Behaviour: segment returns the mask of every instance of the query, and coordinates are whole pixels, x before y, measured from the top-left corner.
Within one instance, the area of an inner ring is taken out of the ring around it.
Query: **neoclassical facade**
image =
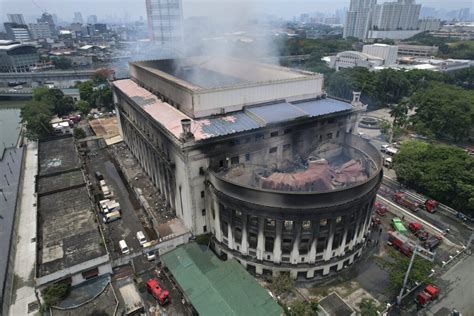
[[[360,113],[365,107],[359,100],[360,94],[355,92],[352,102],[329,98],[322,89],[322,75],[231,59],[186,59],[136,62],[130,64],[131,78],[113,82],[114,98],[123,139],[158,189],[163,199],[193,234],[212,233],[214,249],[230,258],[234,257],[250,270],[259,273],[276,273],[289,270],[293,276],[315,277],[339,270],[345,265],[351,264],[361,253],[370,222],[372,203],[382,175],[380,153],[365,140],[354,135]]]

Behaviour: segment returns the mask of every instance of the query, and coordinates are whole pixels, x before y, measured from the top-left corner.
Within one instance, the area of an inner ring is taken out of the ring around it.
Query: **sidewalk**
[[[35,176],[37,173],[37,144],[34,142],[29,142],[26,150],[24,177],[20,193],[21,195],[19,214],[20,218],[18,228],[18,236],[14,268],[14,281],[9,315],[28,315],[34,314],[37,310],[32,313],[28,313],[28,304],[38,302],[35,294],[34,285],[36,254],[36,229],[37,215],[35,189]]]

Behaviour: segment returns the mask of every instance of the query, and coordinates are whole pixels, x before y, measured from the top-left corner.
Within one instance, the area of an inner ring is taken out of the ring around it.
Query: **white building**
[[[344,26],[344,30],[343,37],[345,38],[350,37],[354,37],[362,39],[366,38],[368,30],[370,26],[370,22],[371,8],[376,4],[376,0],[351,0],[349,9],[346,16],[346,22]]]
[[[29,28],[31,35],[32,39],[41,39],[52,38],[52,36],[51,29],[49,24],[44,22],[42,23],[31,23],[29,24]]]
[[[151,40],[163,44],[172,44],[181,42],[182,38],[182,23],[183,17],[182,4],[181,0],[147,0],[146,5],[148,21],[148,29]]]
[[[329,67],[336,69],[337,72],[342,68],[365,67],[363,68],[371,69],[384,65],[384,59],[379,57],[368,55],[368,54],[356,51],[345,51],[329,57]]]
[[[373,9],[370,29],[375,30],[413,30],[418,28],[418,22],[421,6],[420,4],[415,4],[414,0],[399,0],[396,2],[387,2],[375,5]]]
[[[441,21],[440,19],[432,18],[423,18],[418,21],[418,29],[421,31],[437,31],[440,29],[441,25]]]
[[[391,65],[396,64],[397,56],[398,52],[398,48],[399,47],[390,45],[384,44],[375,44],[371,45],[364,45],[363,48],[363,53],[373,56],[382,58],[384,61],[383,65]]]

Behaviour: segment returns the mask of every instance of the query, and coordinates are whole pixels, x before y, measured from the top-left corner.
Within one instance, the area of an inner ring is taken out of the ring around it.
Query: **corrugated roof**
[[[275,123],[292,120],[299,118],[308,116],[308,113],[304,112],[299,108],[292,105],[286,102],[282,102],[280,103],[263,105],[246,109],[246,112],[250,113],[258,120],[266,124]]]
[[[188,299],[200,315],[212,316],[241,315],[249,316],[272,315],[283,315],[283,310],[272,298],[240,264],[234,260],[222,261],[215,256],[210,250],[204,250],[194,243],[180,246],[172,251],[162,255],[161,259],[173,275]]]
[[[321,99],[304,102],[293,103],[293,105],[299,108],[310,115],[312,117],[319,116],[352,109],[352,105],[349,103],[341,101],[335,99],[325,98],[326,99]]]
[[[252,118],[243,112],[236,112],[231,114],[223,116],[200,119],[196,120],[196,129],[192,132],[196,135],[201,135],[200,139],[204,139],[213,137],[226,135],[249,130],[261,127],[256,120]]]
[[[191,130],[196,141],[237,133],[259,128],[270,124],[294,120],[299,118],[319,116],[352,109],[351,104],[341,101],[333,99],[329,99],[309,100],[304,102],[292,103],[283,102],[246,108],[243,110],[230,113],[223,115],[201,118],[193,120],[182,112],[167,103],[162,101],[154,94],[143,88],[133,81],[128,79],[114,81],[113,84],[139,106],[145,110],[151,117],[161,124],[176,137],[179,138],[182,131],[181,122],[182,119],[191,119]]]

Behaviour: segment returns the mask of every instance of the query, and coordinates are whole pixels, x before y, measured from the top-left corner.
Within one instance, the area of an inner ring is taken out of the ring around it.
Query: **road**
[[[428,306],[423,313],[426,315],[430,315],[441,316],[448,315],[451,310],[455,308],[464,315],[473,315],[474,311],[474,296],[473,292],[474,276],[472,272],[474,265],[474,256],[471,255],[456,264],[436,282],[441,289],[441,293],[439,299],[435,301],[433,305]]]
[[[19,215],[18,236],[14,265],[14,285],[9,315],[29,315],[28,304],[37,302],[34,286],[36,256],[36,226],[37,212],[35,190],[35,177],[37,173],[37,146],[36,142],[29,142],[26,151],[24,175],[21,191],[21,202]],[[35,312],[34,307],[31,312]]]

